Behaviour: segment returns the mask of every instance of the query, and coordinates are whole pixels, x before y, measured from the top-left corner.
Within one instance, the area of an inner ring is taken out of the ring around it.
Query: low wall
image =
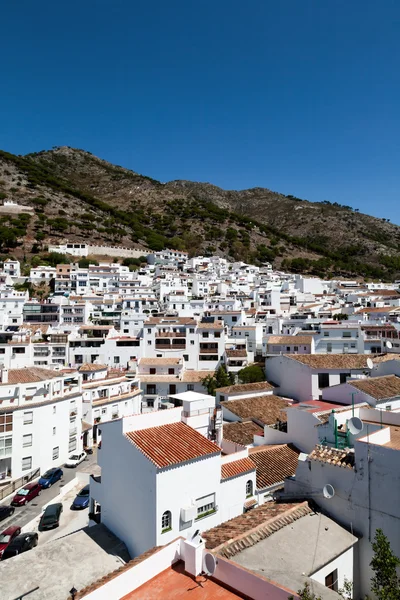
[[[143,250],[124,248],[115,247],[99,246],[93,246],[89,245],[87,248],[88,255],[106,255],[115,257],[132,258],[138,258],[142,256],[147,256],[151,252]]]

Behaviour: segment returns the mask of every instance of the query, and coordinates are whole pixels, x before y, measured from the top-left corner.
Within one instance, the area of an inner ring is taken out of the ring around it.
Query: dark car
[[[71,506],[71,509],[77,509],[75,510],[83,509],[87,508],[89,504],[90,494],[90,487],[91,486],[87,485],[86,486],[82,488],[75,498]]]
[[[40,520],[39,526],[39,530],[45,530],[54,528],[59,526],[60,517],[63,510],[63,507],[61,503],[56,503],[47,506]]]
[[[38,534],[35,532],[28,532],[19,535],[14,538],[3,552],[1,560],[5,560],[27,551],[38,545]]]
[[[1,521],[7,518],[13,514],[15,510],[15,508],[11,506],[6,505],[4,506],[0,506],[0,521]]]
[[[36,497],[40,495],[42,489],[40,483],[30,483],[25,485],[22,489],[20,489],[11,501],[11,505],[16,506],[23,506]]]
[[[63,475],[63,473],[62,469],[58,468],[53,468],[51,469],[50,469],[45,473],[40,478],[38,483],[40,484],[41,488],[48,488],[50,487],[59,480],[60,480]]]
[[[0,557],[1,557],[3,553],[13,539],[21,533],[21,528],[17,526],[11,526],[6,529],[0,534]]]

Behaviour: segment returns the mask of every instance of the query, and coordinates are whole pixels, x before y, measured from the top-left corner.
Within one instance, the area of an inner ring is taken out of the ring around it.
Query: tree
[[[333,317],[334,320],[342,321],[343,320],[348,320],[348,315],[344,313],[337,313],[339,314],[335,314]]]
[[[229,386],[234,384],[234,377],[231,373],[227,373],[225,366],[220,366],[216,371],[215,375],[209,375],[202,379],[202,385],[206,388],[209,395],[215,395],[216,389],[223,387]]]
[[[304,587],[297,592],[300,599],[301,600],[322,600],[320,596],[318,596],[313,592],[311,590],[310,585],[307,581],[304,585]],[[290,596],[289,595],[288,600],[293,600],[294,596]]]
[[[241,383],[252,383],[264,381],[266,380],[264,369],[258,365],[253,364],[247,367],[245,367],[238,372],[238,376]]]
[[[370,564],[374,574],[371,580],[371,590],[376,596],[378,600],[400,600],[400,580],[397,575],[396,569],[400,564],[400,560],[392,551],[389,541],[381,529],[376,529],[375,536],[372,546],[374,552],[374,556]]]

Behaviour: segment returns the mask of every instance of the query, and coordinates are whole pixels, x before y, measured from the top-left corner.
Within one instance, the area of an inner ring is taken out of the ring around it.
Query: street
[[[54,498],[58,496],[62,487],[72,480],[75,476],[77,471],[84,472],[95,473],[97,466],[97,454],[95,449],[92,455],[88,455],[87,459],[76,468],[69,468],[61,467],[63,471],[63,478],[50,488],[42,490],[40,495],[23,507],[16,507],[14,514],[10,517],[0,522],[0,532],[5,530],[8,526],[18,526],[22,527],[41,514],[43,506],[50,502]],[[11,499],[2,503],[2,505],[10,504]]]

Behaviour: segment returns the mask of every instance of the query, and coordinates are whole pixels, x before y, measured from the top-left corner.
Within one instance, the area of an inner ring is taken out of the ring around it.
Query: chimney
[[[2,383],[8,383],[8,369],[3,367],[2,367],[0,371],[1,384]]]
[[[203,570],[203,557],[205,550],[205,544],[198,531],[191,539],[187,539],[183,541],[184,549],[185,571],[189,574],[195,577],[201,574]]]

